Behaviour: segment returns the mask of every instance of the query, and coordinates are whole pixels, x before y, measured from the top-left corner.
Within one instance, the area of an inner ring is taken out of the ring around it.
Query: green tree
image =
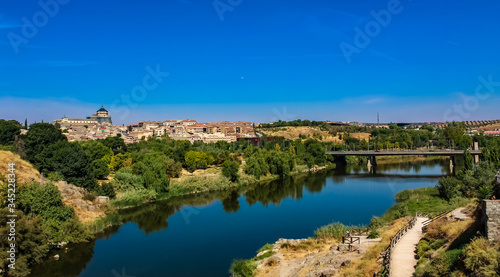
[[[473,158],[471,154],[468,150],[465,150],[464,153],[465,169],[468,170],[473,170],[474,168],[474,163]]]
[[[10,145],[14,142],[15,136],[19,135],[20,134],[20,130],[22,126],[18,121],[14,120],[8,120],[0,119],[0,145]]]
[[[150,189],[154,189],[157,193],[167,192],[170,180],[167,174],[168,169],[167,166],[167,157],[153,154],[145,154],[138,162],[133,165],[133,170],[134,174],[141,175],[144,181],[145,188]]]
[[[437,187],[439,192],[441,196],[442,197],[447,200],[451,200],[453,198],[461,196],[461,190],[463,185],[462,185],[461,181],[456,178],[448,176],[439,179]]]
[[[34,162],[40,171],[46,174],[50,172],[58,172],[62,174],[68,182],[85,188],[93,191],[97,186],[96,179],[97,176],[101,177],[106,173],[92,166],[99,166],[98,162],[93,164],[92,163],[80,145],[76,142],[70,143],[66,141],[59,141],[44,148],[43,151],[35,156]],[[97,169],[96,173],[92,172]]]
[[[30,125],[29,129],[26,135],[23,139],[27,157],[30,162],[35,162],[35,157],[40,153],[46,148],[52,144],[62,141],[67,141],[66,135],[63,135],[59,127],[48,123],[35,123]]]
[[[0,269],[4,272],[2,276],[11,277],[23,277],[29,275],[33,266],[41,262],[49,250],[48,242],[49,236],[42,226],[42,223],[38,217],[30,218],[17,209],[15,213],[16,217],[16,261],[15,270],[8,268],[9,261],[7,259],[10,254],[6,252],[10,250],[10,240],[9,242],[6,235],[0,241]],[[7,208],[2,208],[0,211],[0,233],[4,235],[9,233],[10,226],[8,224],[9,218],[7,215],[11,214]]]
[[[226,177],[232,182],[237,182],[239,178],[238,169],[239,171],[239,164],[233,161],[229,160],[226,160],[222,165],[222,174]]]

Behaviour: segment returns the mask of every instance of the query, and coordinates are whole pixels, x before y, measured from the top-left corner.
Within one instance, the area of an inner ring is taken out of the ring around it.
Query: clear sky
[[[238,120],[260,122],[297,119],[375,122],[378,111],[382,122],[499,119],[500,115],[500,2],[495,0],[467,1],[463,0],[339,1],[229,0],[149,0],[143,1],[121,0],[52,0],[30,1],[23,0],[0,2],[0,118],[35,121],[50,121],[65,116],[77,118],[91,115],[103,104],[111,113],[115,124],[128,124],[143,120],[159,120],[192,118],[199,121]]]

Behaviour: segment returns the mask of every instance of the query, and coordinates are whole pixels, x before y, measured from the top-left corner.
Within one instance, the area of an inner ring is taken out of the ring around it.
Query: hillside
[[[2,181],[9,174],[8,169],[8,163],[15,163],[15,170],[16,178],[17,183],[25,183],[33,181],[40,182],[40,174],[30,163],[26,161],[21,159],[19,155],[13,153],[8,151],[0,151],[0,176],[1,174],[0,181]]]
[[[63,202],[74,209],[75,213],[80,221],[86,223],[102,217],[105,215],[98,205],[93,204],[92,201],[84,200],[84,196],[88,193],[83,189],[70,184],[66,184],[66,182],[56,182],[55,184],[58,188],[63,198]],[[33,165],[26,161],[21,159],[19,155],[13,153],[8,151],[0,151],[0,183],[4,183],[9,173],[8,168],[8,163],[15,163],[16,184],[28,183],[34,181],[38,183],[40,182],[41,176],[39,172],[33,166]],[[48,180],[45,177],[44,182]]]

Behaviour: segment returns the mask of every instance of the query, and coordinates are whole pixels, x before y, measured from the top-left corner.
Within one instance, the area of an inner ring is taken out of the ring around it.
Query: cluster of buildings
[[[256,138],[254,131],[254,125],[250,122],[229,122],[199,123],[195,120],[188,119],[184,120],[148,121],[142,121],[137,124],[133,124],[125,126],[119,126],[113,125],[108,111],[102,106],[96,113],[84,119],[69,118],[65,116],[61,119],[56,120],[51,123],[58,124],[69,141],[79,141],[103,139],[109,136],[117,136],[119,133],[126,143],[131,143],[152,137],[160,137],[166,134],[173,139],[180,140],[186,140],[192,143],[199,141],[207,143],[220,141],[233,142],[239,140],[251,140]]]

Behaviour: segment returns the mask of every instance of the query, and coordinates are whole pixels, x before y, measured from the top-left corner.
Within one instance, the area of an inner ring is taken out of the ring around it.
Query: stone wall
[[[485,225],[485,229],[487,238],[492,241],[500,241],[500,200],[483,200],[483,213],[482,220]]]

